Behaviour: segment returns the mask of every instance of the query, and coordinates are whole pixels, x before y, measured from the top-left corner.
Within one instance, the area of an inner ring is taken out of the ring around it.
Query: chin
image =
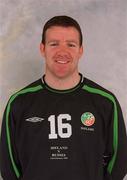
[[[64,79],[70,76],[70,74],[68,73],[55,73],[55,76],[60,79]]]

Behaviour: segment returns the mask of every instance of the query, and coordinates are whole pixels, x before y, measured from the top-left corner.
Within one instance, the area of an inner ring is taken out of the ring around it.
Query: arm
[[[4,180],[15,180],[19,179],[20,174],[19,173],[19,164],[18,157],[16,149],[15,140],[15,125],[13,113],[11,109],[10,110],[10,105],[9,102],[4,113],[2,125],[1,135],[0,146],[0,167],[1,175],[3,179]]]
[[[125,126],[121,109],[119,104],[117,100],[115,98],[114,105],[114,106],[111,117],[112,121],[109,124],[108,129],[108,133],[106,146],[106,151],[107,151],[109,156],[108,157],[107,171],[106,175],[105,180],[123,180],[123,179],[127,172],[127,138]],[[115,119],[115,123],[114,121]]]

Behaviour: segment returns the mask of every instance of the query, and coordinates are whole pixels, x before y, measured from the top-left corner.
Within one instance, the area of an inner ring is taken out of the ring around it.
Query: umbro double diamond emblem
[[[26,121],[33,122],[33,123],[40,122],[44,120],[44,118],[37,117],[34,117],[26,119]]]

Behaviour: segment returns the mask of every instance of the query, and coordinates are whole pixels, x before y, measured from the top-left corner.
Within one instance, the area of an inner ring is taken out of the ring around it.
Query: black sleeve
[[[123,180],[123,179],[127,173],[127,135],[123,117],[121,108],[116,98],[115,98],[113,111],[112,112],[111,119],[112,119],[108,126],[107,131],[108,132],[107,139],[106,150],[107,154],[105,154],[108,162],[106,168],[107,168],[107,172],[105,175],[105,180]]]
[[[119,104],[117,100],[116,99],[116,103],[118,112],[118,148],[117,152],[116,161],[113,168],[112,173],[112,179],[118,180],[122,180],[127,173],[127,137],[126,130],[123,118],[122,112]]]
[[[20,167],[18,159],[18,154],[16,150],[15,139],[15,123],[13,115],[13,113],[10,107],[10,103],[9,102],[4,113],[2,124],[1,134],[0,145],[0,167],[1,175],[3,179],[4,180],[16,180],[20,178],[20,173],[19,171]]]

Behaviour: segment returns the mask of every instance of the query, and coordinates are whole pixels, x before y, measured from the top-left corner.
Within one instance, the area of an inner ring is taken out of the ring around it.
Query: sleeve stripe
[[[114,115],[113,130],[113,147],[114,153],[111,160],[110,161],[108,165],[108,168],[107,169],[110,174],[112,173],[113,166],[114,166],[117,154],[118,144],[118,115],[116,102],[114,97],[112,97],[114,96],[102,90],[87,86],[86,84],[84,87],[83,85],[83,89],[91,93],[98,94],[103,96],[107,98],[111,101],[112,101],[112,102],[114,106]]]
[[[35,92],[43,88],[42,87],[41,85],[38,86],[25,89],[22,90],[13,95],[10,99],[8,103],[7,109],[6,112],[6,129],[7,141],[9,154],[11,161],[13,169],[17,178],[21,177],[20,176],[20,172],[17,167],[13,157],[13,155],[11,143],[10,132],[11,134],[9,127],[9,114],[11,109],[11,105],[13,101],[14,101],[17,96],[21,95],[26,93]]]

